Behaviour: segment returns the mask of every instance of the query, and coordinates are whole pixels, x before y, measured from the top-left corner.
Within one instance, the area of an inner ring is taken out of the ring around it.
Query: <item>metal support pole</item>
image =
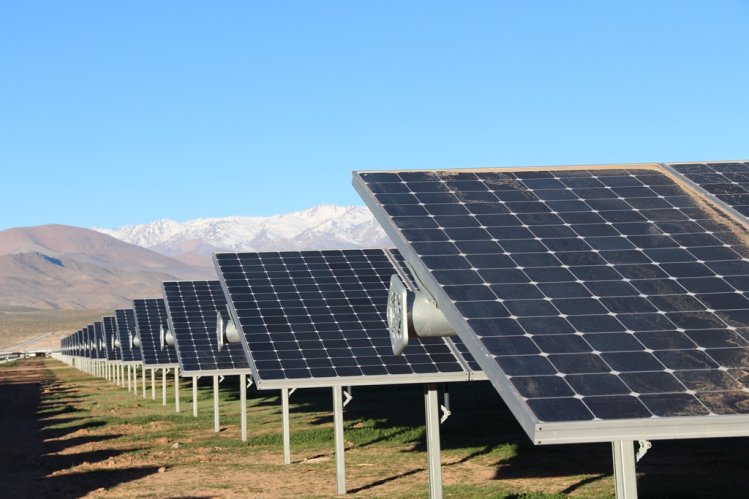
[[[147,395],[147,383],[146,376],[147,370],[145,365],[143,365],[142,370],[142,379],[141,377],[142,385],[142,398],[145,399]]]
[[[241,438],[242,442],[247,442],[248,437],[247,436],[247,374],[240,374],[239,380],[241,413]]]
[[[343,398],[341,386],[332,387],[333,393],[334,425],[335,447],[337,487],[337,494],[346,494],[345,459],[344,437],[343,416]]]
[[[637,493],[634,442],[630,441],[612,441],[612,449],[614,469],[615,489],[616,499],[637,499]]]
[[[156,388],[155,373],[156,369],[152,367],[151,372],[151,390],[152,400],[156,400]]]
[[[283,442],[284,464],[290,464],[290,438],[289,434],[290,430],[289,417],[289,388],[282,388],[282,416],[283,438]]]
[[[131,391],[132,387],[131,376],[132,365],[128,364],[127,367],[127,387],[128,391]]]
[[[219,410],[219,376],[214,374],[213,379],[213,388],[214,410],[214,431],[218,433],[220,431]]]
[[[136,397],[137,399],[138,391],[138,366],[134,364],[133,369],[133,391],[134,397]]]
[[[175,367],[174,374],[174,381],[175,403],[175,412],[180,413],[180,397],[179,372],[179,367]]]
[[[442,499],[442,494],[440,445],[439,422],[439,404],[436,384],[426,384],[424,393],[425,399],[426,425],[426,434],[428,458],[429,482],[429,495],[431,499]]]
[[[198,416],[198,377],[193,375],[192,380],[192,398],[193,412],[193,416],[197,418]]]
[[[167,392],[166,388],[167,376],[167,371],[166,367],[161,369],[162,373],[162,405],[165,406],[167,405]]]

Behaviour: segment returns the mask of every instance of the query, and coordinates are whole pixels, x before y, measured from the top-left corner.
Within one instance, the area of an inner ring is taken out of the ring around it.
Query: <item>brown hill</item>
[[[21,306],[48,309],[111,309],[130,305],[134,297],[161,296],[161,281],[179,279],[202,279],[215,277],[211,271],[190,266],[154,252],[90,230],[59,225],[48,225],[37,227],[11,229],[0,232],[0,307]]]
[[[27,253],[39,253],[53,257],[66,257],[103,266],[110,268],[114,267],[126,269],[152,269],[162,271],[169,268],[178,271],[189,270],[191,267],[161,254],[120,240],[93,230],[63,225],[52,224],[32,227],[13,228],[0,232],[0,255]]]

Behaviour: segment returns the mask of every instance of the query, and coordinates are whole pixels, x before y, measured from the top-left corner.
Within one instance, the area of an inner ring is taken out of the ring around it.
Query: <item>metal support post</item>
[[[127,387],[128,391],[131,391],[132,387],[131,375],[132,365],[128,364],[127,367]]]
[[[138,366],[134,364],[133,369],[133,391],[134,397],[136,397],[137,399],[138,391]]]
[[[282,416],[283,438],[283,452],[284,464],[290,464],[290,438],[289,434],[290,430],[289,415],[289,388],[282,388]]]
[[[166,367],[161,369],[162,373],[162,405],[165,406],[167,405],[167,392],[166,388],[167,378],[167,371]]]
[[[197,418],[198,416],[198,382],[199,376],[192,376],[192,398],[193,412],[193,416]]]
[[[142,373],[142,379],[141,377],[142,385],[142,398],[145,399],[147,395],[147,381],[146,376],[147,370],[145,365],[143,365],[141,373]]]
[[[247,442],[248,437],[247,434],[247,374],[240,374],[239,386],[240,390],[241,428],[241,438],[242,442]]]
[[[337,488],[337,494],[346,494],[345,459],[344,437],[343,416],[343,395],[341,386],[332,387],[333,393],[334,427]]]
[[[635,458],[634,443],[631,441],[612,441],[612,447],[613,461],[614,467],[615,493],[616,499],[637,499],[637,490],[635,464]]]
[[[151,390],[152,400],[156,400],[156,388],[155,373],[156,369],[152,367],[151,372]]]
[[[219,376],[214,374],[213,379],[213,388],[214,410],[214,431],[218,433],[220,431],[219,410]]]
[[[175,412],[180,413],[180,395],[179,372],[179,367],[175,367],[174,374],[174,381],[175,403]]]
[[[429,482],[429,495],[431,499],[442,499],[442,492],[440,446],[439,421],[439,405],[437,389],[436,385],[432,384],[426,385],[424,394],[425,398],[426,426],[426,434],[428,458]]]

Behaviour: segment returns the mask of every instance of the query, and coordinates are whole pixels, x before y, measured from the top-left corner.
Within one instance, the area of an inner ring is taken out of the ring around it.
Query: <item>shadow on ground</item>
[[[0,449],[0,481],[3,485],[2,497],[80,497],[100,488],[109,488],[121,483],[141,478],[159,472],[156,467],[135,467],[85,471],[85,465],[106,460],[132,450],[96,450],[96,443],[114,438],[118,435],[95,435],[86,433],[105,424],[91,419],[86,413],[72,406],[80,397],[72,390],[56,383],[41,359],[30,359],[23,366],[39,368],[31,370],[4,369],[0,374],[0,427],[6,429]],[[82,466],[83,470],[70,471]]]

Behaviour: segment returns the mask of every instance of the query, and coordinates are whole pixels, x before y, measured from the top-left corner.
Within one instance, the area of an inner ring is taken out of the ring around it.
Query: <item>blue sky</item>
[[[0,228],[51,223],[111,227],[165,218],[184,220],[200,217],[283,213],[322,204],[363,204],[350,185],[351,170],[571,164],[749,158],[749,1],[600,2],[402,1],[199,2],[143,1],[0,1]]]

